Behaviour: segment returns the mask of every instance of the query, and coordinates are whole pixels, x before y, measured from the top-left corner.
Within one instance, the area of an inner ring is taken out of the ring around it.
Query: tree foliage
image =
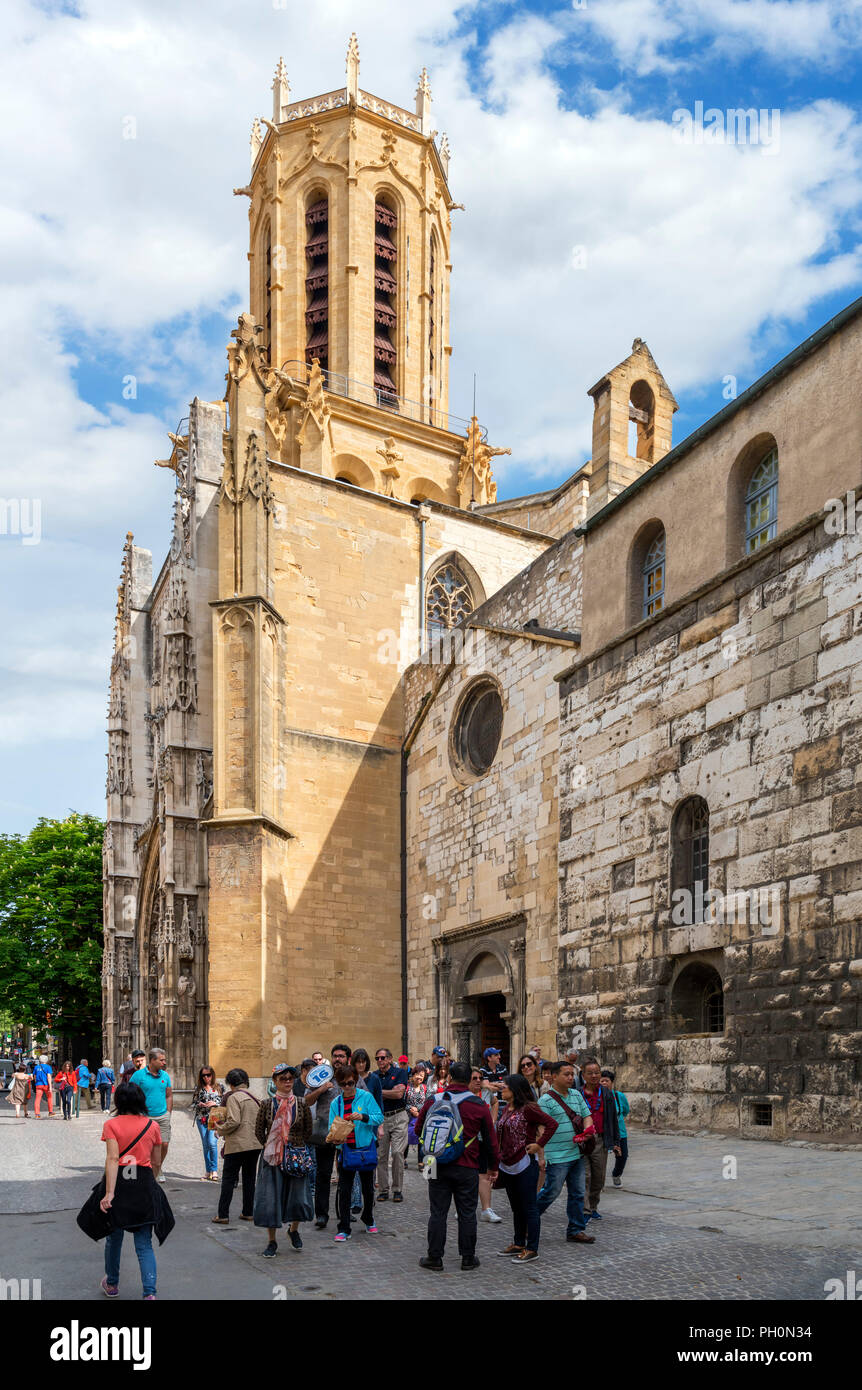
[[[104,823],[95,816],[72,813],[63,820],[42,819],[26,836],[0,836],[0,1006],[28,1027],[57,1034],[95,1036],[100,1034],[102,926],[102,876],[101,853]]]

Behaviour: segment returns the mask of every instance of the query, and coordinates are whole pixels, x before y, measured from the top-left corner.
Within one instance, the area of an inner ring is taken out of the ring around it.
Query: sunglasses
[[[385,1054],[379,1054],[374,1058],[379,1062],[388,1060],[388,1056]]]

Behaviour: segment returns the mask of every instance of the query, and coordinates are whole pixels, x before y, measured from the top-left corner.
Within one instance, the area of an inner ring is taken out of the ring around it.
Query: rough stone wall
[[[534,530],[546,535],[560,538],[583,522],[586,516],[589,493],[589,474],[586,469],[556,491],[519,499],[513,499],[512,503],[498,503],[482,510],[514,525]]]
[[[408,958],[409,1034],[411,1051],[425,1056],[438,1041],[454,1046],[452,1021],[462,1008],[457,995],[457,969],[451,971],[454,995],[446,1018],[438,1015],[438,980],[434,957],[483,948],[480,928],[485,925],[516,976],[519,966],[506,944],[513,931],[498,925],[518,918],[515,935],[524,941],[525,1010],[510,1022],[513,1051],[537,1040],[549,1050],[554,1036],[557,911],[557,801],[558,699],[553,677],[564,665],[572,647],[520,637],[506,637],[482,628],[457,631],[426,661],[416,663],[405,676],[405,728],[410,729],[424,695],[434,690],[451,657],[456,661],[440,688],[410,753],[408,779]],[[580,543],[570,538],[545,553],[477,612],[475,621],[508,628],[535,612],[544,626],[565,627],[577,610],[580,592]],[[488,674],[499,684],[504,700],[503,732],[497,757],[485,777],[467,781],[453,768],[448,745],[459,702],[472,680]]]
[[[862,648],[862,538],[835,538],[813,523],[705,588],[698,599],[669,609],[664,619],[578,665],[561,685],[559,1029],[562,1042],[575,1026],[586,1026],[588,1045],[616,1068],[639,1120],[716,1126],[765,1137],[819,1133],[845,1136],[862,1121],[860,982],[862,978],[862,799],[859,788],[862,711],[858,670]],[[760,919],[674,925],[669,887],[671,820],[676,805],[691,795],[703,796],[710,810],[710,888],[725,894],[769,887],[781,912],[760,914]],[[671,985],[683,962],[693,958],[716,964],[724,986],[726,1027],[722,1035],[678,1036],[671,1015]],[[773,1127],[754,1126],[753,1104],[772,1101]]]

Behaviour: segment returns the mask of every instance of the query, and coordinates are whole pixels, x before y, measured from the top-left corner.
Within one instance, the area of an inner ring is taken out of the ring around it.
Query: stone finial
[[[273,97],[273,122],[278,123],[284,119],[283,110],[289,103],[290,92],[287,72],[283,58],[280,57],[275,73],[272,85]]]
[[[250,163],[253,168],[263,141],[262,128],[259,118],[256,117],[252,126],[250,138]]]
[[[430,111],[432,100],[430,84],[426,68],[423,67],[416,93],[416,113],[420,120],[421,129],[423,134],[428,134],[430,127]]]
[[[439,155],[444,174],[448,179],[450,156],[450,149],[446,132],[442,136],[438,150]]]
[[[346,68],[348,100],[351,105],[358,105],[359,81],[359,66],[360,62],[357,36],[354,31],[350,37],[347,52]]]

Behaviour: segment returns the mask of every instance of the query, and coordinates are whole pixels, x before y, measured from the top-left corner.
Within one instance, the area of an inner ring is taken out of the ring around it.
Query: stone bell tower
[[[431,129],[431,91],[426,71],[419,78],[414,110],[406,110],[368,94],[359,86],[359,52],[355,33],[347,49],[346,87],[306,101],[291,102],[287,73],[280,59],[274,78],[272,119],[255,120],[251,138],[252,174],[247,188],[235,190],[250,197],[250,309],[263,331],[263,345],[272,368],[310,366],[315,358],[325,372],[369,386],[369,404],[380,405],[397,396],[422,404],[430,423],[448,409],[450,236],[451,231],[447,141]]]
[[[594,401],[593,437],[588,515],[592,515],[670,451],[672,439],[672,418],[679,406],[645,342],[636,337],[629,357],[603,376],[589,392]]]

